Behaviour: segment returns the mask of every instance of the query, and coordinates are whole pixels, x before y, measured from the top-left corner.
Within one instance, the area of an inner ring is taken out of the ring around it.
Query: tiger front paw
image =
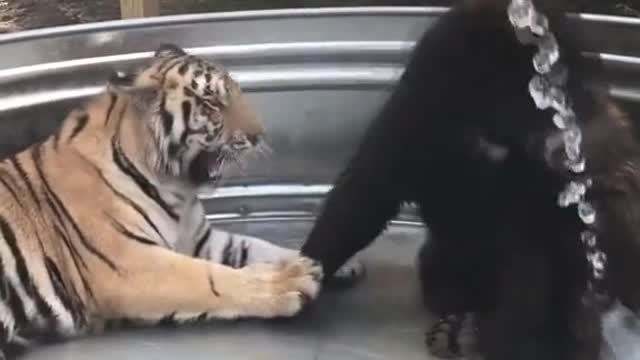
[[[248,266],[238,270],[246,277],[244,295],[242,301],[244,315],[263,318],[290,317],[299,313],[307,304],[316,299],[321,287],[323,274],[321,266],[309,258],[297,257],[277,263],[261,263]]]

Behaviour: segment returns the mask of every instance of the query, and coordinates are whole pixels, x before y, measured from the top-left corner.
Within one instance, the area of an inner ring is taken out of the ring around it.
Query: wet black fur
[[[574,208],[560,209],[555,199],[571,175],[557,161],[563,149],[548,149],[544,141],[555,131],[550,113],[537,110],[526,89],[533,75],[532,58],[534,49],[518,44],[503,9],[488,7],[481,10],[457,7],[442,18],[418,43],[405,72],[385,106],[371,125],[355,155],[339,177],[303,249],[303,253],[322,262],[327,273],[331,274],[348,258],[371,243],[406,200],[417,203],[431,236],[418,257],[426,307],[439,314],[478,311],[481,347],[488,360],[597,359],[601,345],[600,318],[597,310],[582,303],[588,271],[579,233],[583,228]],[[606,109],[609,102],[586,90],[582,80],[601,71],[599,64],[586,63],[577,53],[581,40],[562,18],[553,17],[551,25],[561,44],[563,61],[571,66],[570,91],[583,126],[589,174],[596,179],[590,196],[598,211],[597,228],[610,262],[612,293],[633,309],[640,308],[640,294],[634,277],[640,273],[640,148],[629,125]],[[496,162],[483,155],[477,144],[480,137],[510,149],[507,159]]]

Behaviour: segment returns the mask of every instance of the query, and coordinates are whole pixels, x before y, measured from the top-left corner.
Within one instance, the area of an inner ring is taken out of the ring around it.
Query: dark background
[[[44,27],[116,19],[120,18],[119,0],[0,0],[0,32],[9,32]],[[161,15],[200,12],[277,8],[313,7],[328,6],[403,5],[426,6],[449,6],[453,0],[161,0]],[[564,7],[570,11],[591,12],[640,17],[640,0],[556,0],[568,3]]]

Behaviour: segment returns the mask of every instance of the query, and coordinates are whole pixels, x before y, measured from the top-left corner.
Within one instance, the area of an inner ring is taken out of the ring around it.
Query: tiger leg
[[[162,247],[135,244],[121,252],[117,270],[96,274],[93,282],[97,287],[98,316],[105,319],[137,319],[149,322],[169,319],[178,322],[210,318],[227,318],[254,317],[267,318],[296,315],[308,301],[317,296],[322,271],[310,259],[298,257],[279,264],[258,264],[240,269],[236,269],[209,261],[189,257]]]
[[[231,233],[210,227],[210,231],[204,243],[198,248],[194,250],[194,256],[209,259],[216,262],[236,268],[240,268],[248,265],[260,263],[271,263],[293,258],[300,256],[299,251],[279,246],[267,241],[257,238],[249,236]],[[355,256],[342,266],[329,280],[334,283],[347,284],[355,281],[361,277],[364,273],[364,266]]]
[[[195,201],[190,210],[189,215],[184,217],[181,232],[182,236],[176,245],[176,251],[196,257],[206,259],[236,268],[240,268],[248,265],[265,262],[271,263],[300,256],[299,251],[282,247],[261,239],[249,236],[231,233],[214,228],[206,219],[204,209],[201,202]],[[365,273],[365,267],[355,256],[342,266],[328,281],[333,284],[348,285],[360,279]]]
[[[15,339],[16,335],[16,331],[14,315],[9,309],[5,301],[6,297],[3,296],[3,298],[0,302],[0,360],[4,360],[7,359],[8,353]]]
[[[0,360],[9,359],[13,359],[24,352],[31,343],[31,342],[20,335],[19,331],[19,327],[26,325],[25,320],[20,320],[21,315],[20,310],[12,309],[12,306],[18,306],[19,300],[12,303],[10,296],[18,296],[14,293],[9,294],[6,290],[8,285],[4,284],[2,295],[0,302]]]

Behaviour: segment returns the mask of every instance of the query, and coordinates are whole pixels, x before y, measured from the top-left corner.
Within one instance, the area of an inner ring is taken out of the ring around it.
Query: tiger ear
[[[157,58],[172,58],[177,57],[186,56],[187,54],[183,49],[173,44],[166,43],[160,45],[155,52],[154,57]]]
[[[138,86],[133,86],[133,83],[118,78],[116,81],[109,81],[107,85],[107,92],[120,96],[123,96],[128,98],[135,109],[141,114],[145,114],[154,109],[159,103],[160,95],[161,97],[160,91],[157,87],[149,86],[142,87]]]
[[[129,87],[133,86],[134,80],[135,82],[136,75],[132,73],[126,73],[117,71],[113,71],[110,75],[107,81],[110,86],[125,87]]]

